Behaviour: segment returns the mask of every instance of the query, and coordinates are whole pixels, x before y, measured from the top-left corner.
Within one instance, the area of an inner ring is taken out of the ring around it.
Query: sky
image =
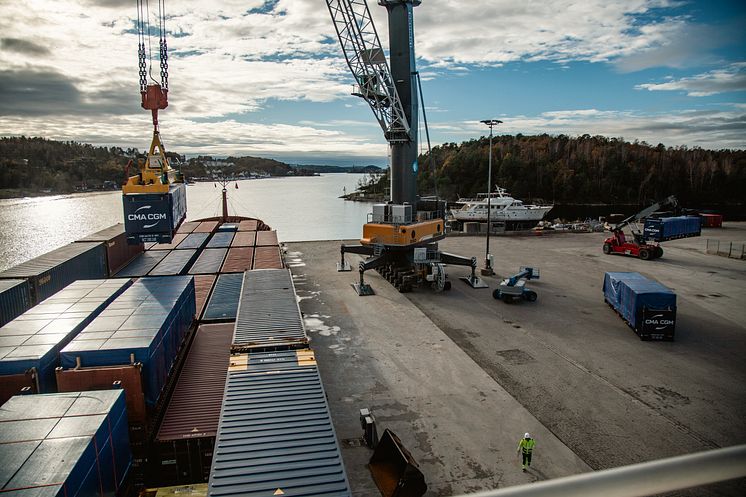
[[[424,0],[415,10],[416,56],[433,145],[474,139],[489,133],[480,119],[500,118],[497,134],[601,135],[670,146],[746,149],[746,5],[744,1],[613,0]],[[164,0],[169,54],[169,107],[160,113],[160,129],[166,149],[188,155],[251,155],[307,164],[386,165],[388,148],[382,131],[365,101],[351,94],[353,80],[343,56],[324,0]],[[135,0],[0,0],[0,136],[38,136],[110,146],[147,148],[153,131],[149,112],[140,107]],[[388,46],[386,9],[368,0],[384,48]],[[154,31],[153,77],[159,81],[157,35]],[[152,21],[158,2],[151,0]]]

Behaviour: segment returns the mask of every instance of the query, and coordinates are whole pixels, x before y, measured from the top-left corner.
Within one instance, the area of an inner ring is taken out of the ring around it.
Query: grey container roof
[[[202,247],[210,236],[210,233],[202,232],[195,232],[189,234],[177,247],[177,249],[198,249]]]
[[[272,372],[237,371],[233,365],[228,377],[210,476],[208,496],[262,496],[282,493],[297,496],[347,496],[351,494],[320,377],[315,363]]]
[[[218,277],[209,300],[205,308],[202,318],[203,321],[220,320],[234,320],[236,316],[241,289],[243,274],[239,273],[233,274],[222,274]]]
[[[9,278],[28,278],[38,275],[70,260],[84,253],[101,245],[101,242],[87,242],[85,243],[73,243],[56,249],[52,251],[8,269],[0,273],[0,278],[4,279]]]
[[[182,274],[190,264],[196,255],[197,250],[191,249],[189,250],[174,250],[169,252],[168,255],[148,274],[154,276],[169,276]]]
[[[201,253],[189,271],[189,274],[197,275],[198,274],[214,274],[219,272],[228,251],[228,248],[206,248]]]
[[[141,277],[146,275],[165,258],[168,253],[167,251],[145,251],[128,264],[115,275],[118,277]]]
[[[234,232],[216,232],[211,238],[207,245],[208,248],[221,248],[230,246],[234,237]]]
[[[245,272],[243,286],[237,315],[233,341],[234,350],[271,349],[304,346],[308,341],[290,273],[285,269],[275,269],[271,270],[254,270]]]
[[[123,223],[119,223],[99,231],[91,234],[76,241],[78,242],[105,242],[113,239],[125,233],[124,225]]]

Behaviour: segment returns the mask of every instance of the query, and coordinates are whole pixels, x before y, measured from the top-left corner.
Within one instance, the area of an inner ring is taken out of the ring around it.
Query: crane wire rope
[[[421,80],[419,70],[414,74],[416,74],[419,92],[419,94],[422,112],[428,147],[428,153],[430,161],[431,171],[433,176],[434,188],[436,200],[436,206],[439,199],[437,179],[437,168],[433,157],[429,132],[429,127],[427,121],[424,98],[422,90]]]

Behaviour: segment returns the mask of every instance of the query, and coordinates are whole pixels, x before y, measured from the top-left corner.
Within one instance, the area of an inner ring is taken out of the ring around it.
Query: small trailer
[[[647,278],[635,272],[605,272],[603,288],[605,302],[609,304],[635,332],[643,340],[674,340],[676,316],[676,295],[673,291],[656,281]]]

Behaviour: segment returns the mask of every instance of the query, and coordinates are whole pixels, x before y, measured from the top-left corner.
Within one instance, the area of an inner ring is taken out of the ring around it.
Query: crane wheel
[[[663,253],[663,249],[659,246],[660,247],[656,247],[655,256],[655,258],[659,258],[662,257]]]
[[[608,255],[611,254],[612,250],[612,248],[611,244],[607,243],[606,242],[603,246],[603,253]]]
[[[499,300],[501,297],[501,293],[499,289],[495,289],[492,294],[494,299]]]
[[[652,259],[650,251],[647,249],[641,249],[639,252],[639,258],[646,261]]]
[[[538,296],[536,292],[532,291],[527,291],[523,293],[523,295],[524,299],[530,302],[534,302],[536,301]]]

